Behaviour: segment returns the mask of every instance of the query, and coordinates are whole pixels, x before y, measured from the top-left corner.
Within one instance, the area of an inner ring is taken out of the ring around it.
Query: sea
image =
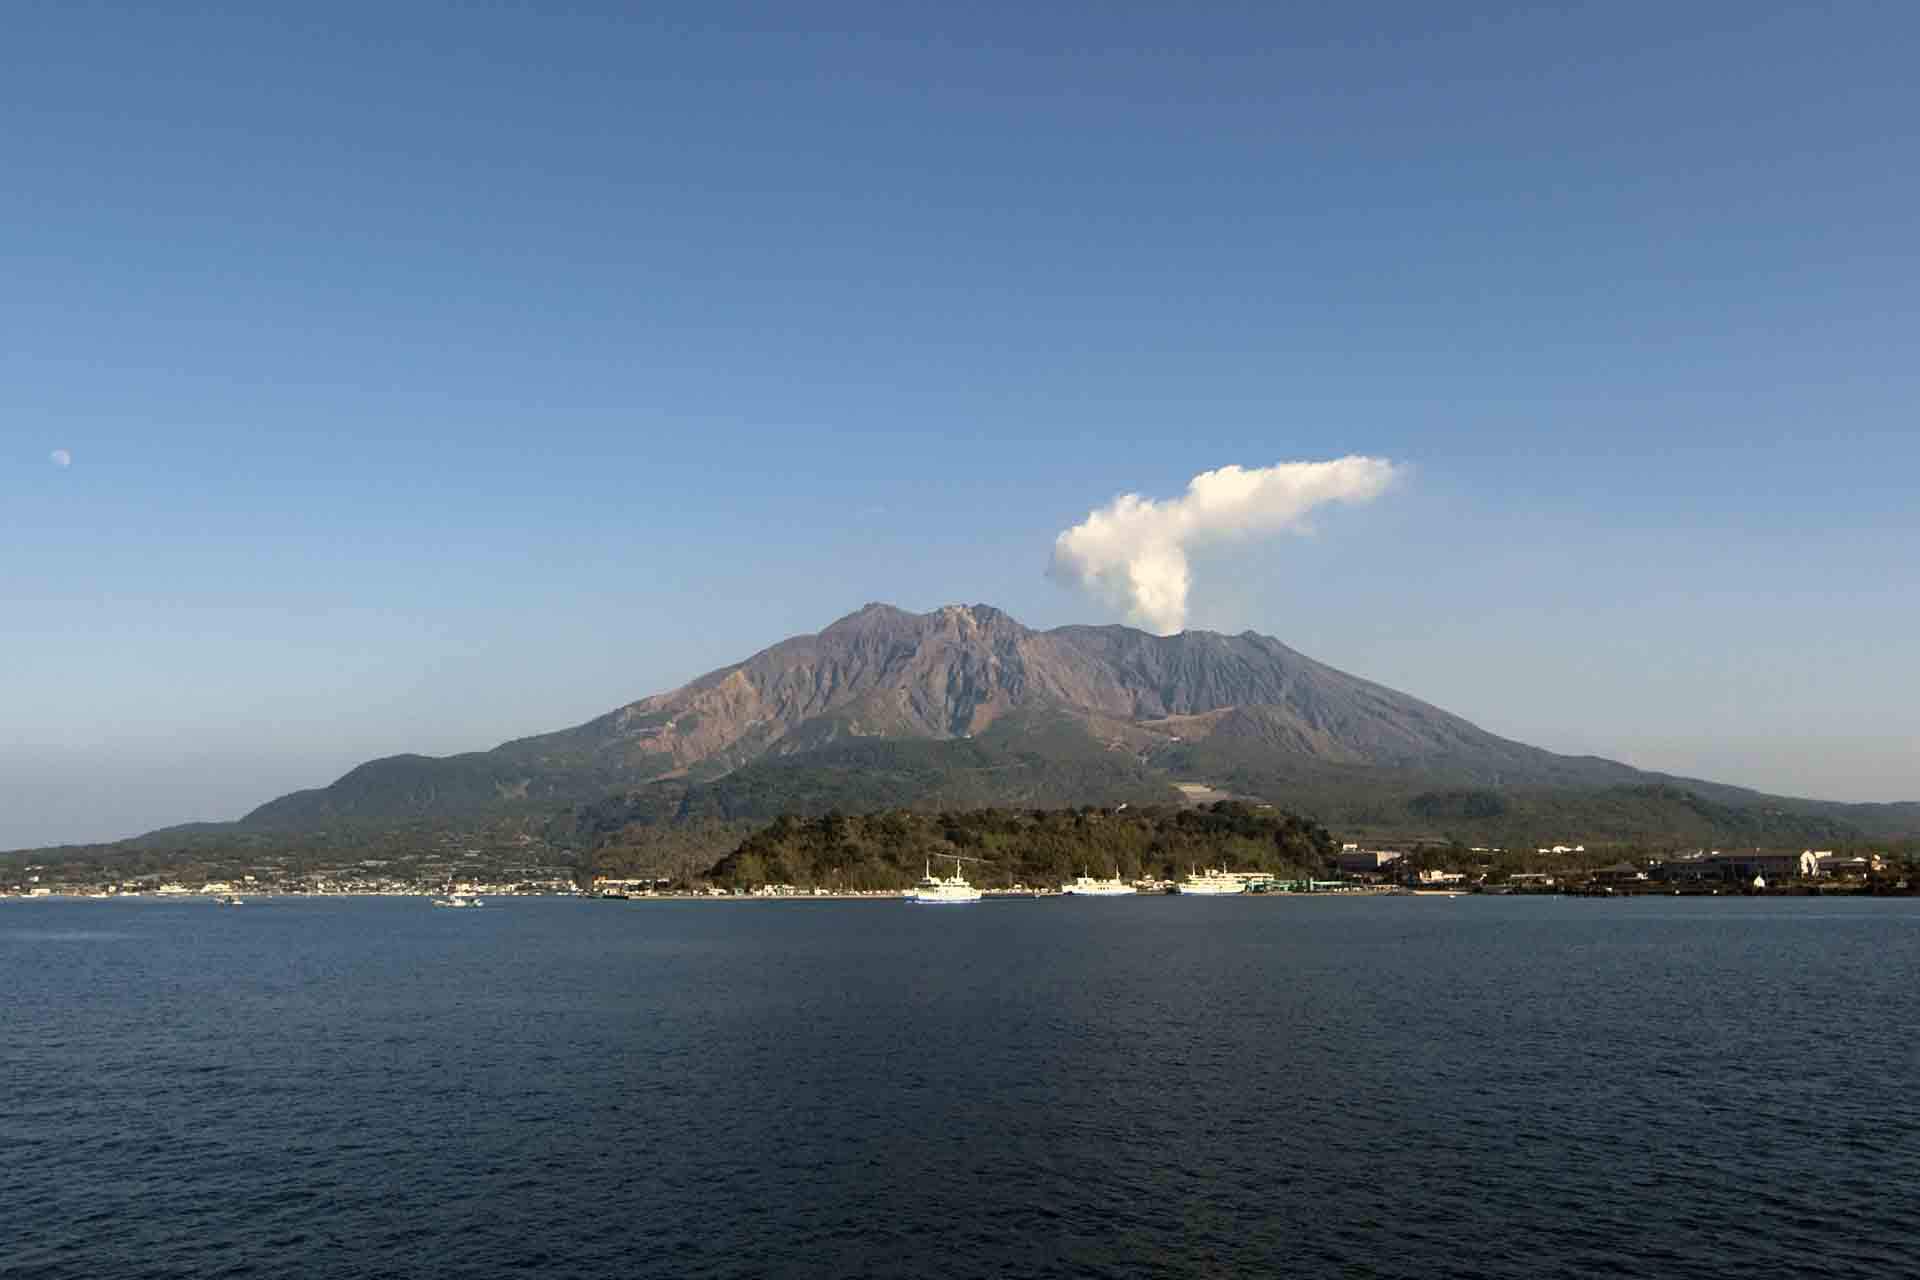
[[[1920,899],[1279,897],[1011,900],[932,908],[884,900],[691,902],[496,898],[477,911],[433,910],[424,899],[263,899],[233,909],[199,901],[0,901],[0,1277],[1699,1277],[1920,1276]]]

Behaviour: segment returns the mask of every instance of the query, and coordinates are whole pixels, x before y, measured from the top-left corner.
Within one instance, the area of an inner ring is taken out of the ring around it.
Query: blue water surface
[[[6,1277],[494,1276],[1887,1276],[1920,1274],[1912,1193],[1920,1181],[1920,1118],[1914,1107],[1920,900],[1413,898],[1141,898],[918,908],[894,901],[700,903],[497,900],[478,912],[434,911],[421,899],[0,903],[0,1269]]]

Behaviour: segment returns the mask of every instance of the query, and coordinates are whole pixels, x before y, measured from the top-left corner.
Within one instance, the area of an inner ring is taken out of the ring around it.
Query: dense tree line
[[[843,890],[880,890],[906,888],[932,863],[944,875],[959,857],[969,880],[982,887],[1055,884],[1077,875],[1173,878],[1204,867],[1268,871],[1289,877],[1326,875],[1337,847],[1327,831],[1311,820],[1276,809],[1222,801],[1207,807],[1036,810],[986,809],[929,813],[896,809],[864,815],[831,813],[815,818],[782,816],[713,865],[706,878],[725,887],[752,888],[769,882]]]
[[[754,822],[702,820],[681,825],[632,823],[612,833],[586,859],[587,876],[620,879],[661,879],[685,883],[702,877],[714,862],[752,836],[762,825]]]

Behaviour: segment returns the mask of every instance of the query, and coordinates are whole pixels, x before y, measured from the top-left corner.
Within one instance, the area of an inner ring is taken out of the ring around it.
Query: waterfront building
[[[1771,882],[1788,879],[1807,878],[1820,874],[1819,861],[1811,851],[1793,852],[1723,852],[1715,850],[1670,859],[1656,866],[1654,873],[1657,878],[1669,882],[1729,881],[1747,883],[1759,878]]]
[[[1343,876],[1378,876],[1393,863],[1401,859],[1403,855],[1397,851],[1348,849],[1337,854],[1336,867]]]
[[[1883,871],[1885,867],[1884,859],[1878,854],[1844,857],[1828,852],[1814,855],[1817,860],[1817,875],[1842,878],[1851,877],[1862,877]]]

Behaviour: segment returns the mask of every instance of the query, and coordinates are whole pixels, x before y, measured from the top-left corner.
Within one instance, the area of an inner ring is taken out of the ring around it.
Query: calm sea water
[[[1538,899],[1224,900],[1151,898],[918,908],[894,902],[683,904],[526,900],[452,913],[415,901],[0,903],[0,1275],[14,1276],[1220,1276],[1885,1276],[1918,1274],[1920,902],[1817,899],[1580,901]]]

